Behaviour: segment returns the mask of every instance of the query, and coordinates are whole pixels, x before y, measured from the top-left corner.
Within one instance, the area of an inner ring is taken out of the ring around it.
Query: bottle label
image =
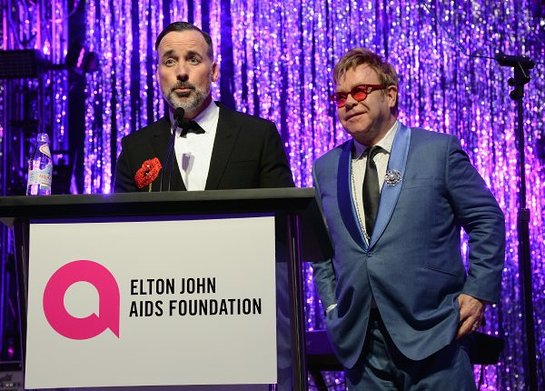
[[[46,143],[45,143],[39,146],[40,153],[41,152],[49,158],[51,158],[51,154],[50,152],[49,145]]]
[[[37,185],[41,188],[45,188],[50,189],[52,180],[52,168],[53,168],[51,164],[47,164],[43,169],[38,169],[36,168],[29,171],[28,182],[28,186]]]

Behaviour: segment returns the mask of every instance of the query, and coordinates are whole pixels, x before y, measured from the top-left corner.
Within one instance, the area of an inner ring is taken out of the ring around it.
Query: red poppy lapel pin
[[[153,182],[157,177],[162,167],[160,160],[156,156],[155,158],[144,161],[141,166],[137,171],[135,175],[135,181],[138,188],[141,189],[148,186],[148,191],[151,192],[151,187]]]

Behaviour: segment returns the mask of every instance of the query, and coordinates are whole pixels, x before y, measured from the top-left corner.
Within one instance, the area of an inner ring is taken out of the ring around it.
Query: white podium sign
[[[88,387],[154,385],[199,385],[276,384],[275,262],[274,217],[256,217],[163,221],[100,223],[36,223],[30,225],[27,341],[25,379],[25,388]]]

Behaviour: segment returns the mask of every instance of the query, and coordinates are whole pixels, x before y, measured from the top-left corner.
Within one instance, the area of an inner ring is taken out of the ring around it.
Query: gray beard
[[[208,95],[201,92],[203,91],[193,90],[189,97],[179,97],[173,90],[165,97],[170,106],[174,108],[181,107],[185,110],[186,113],[192,113],[202,105]]]

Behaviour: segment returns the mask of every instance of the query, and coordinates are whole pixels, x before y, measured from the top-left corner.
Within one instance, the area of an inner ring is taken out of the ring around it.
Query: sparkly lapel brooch
[[[386,173],[384,178],[384,182],[388,185],[393,186],[397,185],[401,180],[402,177],[400,171],[393,169],[389,169]]]

